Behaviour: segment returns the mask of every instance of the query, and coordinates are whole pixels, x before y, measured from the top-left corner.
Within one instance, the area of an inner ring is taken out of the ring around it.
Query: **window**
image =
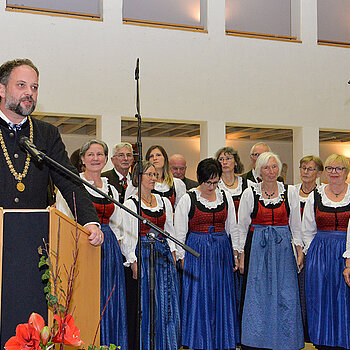
[[[206,1],[202,0],[123,0],[123,19],[124,23],[128,23],[144,25],[151,25],[191,30],[197,30],[204,31],[206,18]]]
[[[300,22],[299,18],[300,8],[300,0],[226,0],[226,34],[249,36],[292,41],[296,41],[299,33]]]
[[[91,19],[100,19],[102,16],[102,7],[99,0],[31,0],[7,0],[6,7],[7,10],[20,10],[33,12],[38,13],[54,13],[60,15],[67,15],[81,17],[85,17]]]
[[[318,0],[317,6],[318,14],[318,43],[323,44],[341,46],[350,46],[350,0]]]

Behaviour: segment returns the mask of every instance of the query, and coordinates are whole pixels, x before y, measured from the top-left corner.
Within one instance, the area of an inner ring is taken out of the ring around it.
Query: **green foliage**
[[[48,265],[45,256],[41,256],[39,263],[39,268],[40,268],[44,266]]]
[[[101,346],[99,347],[94,345],[90,345],[88,346],[88,350],[112,350],[121,349],[121,346],[117,346],[114,344],[110,344],[109,346],[103,345],[105,346]]]
[[[41,278],[42,278],[43,281],[48,280],[49,280],[51,275],[50,274],[50,270],[49,269],[45,270],[45,271]]]

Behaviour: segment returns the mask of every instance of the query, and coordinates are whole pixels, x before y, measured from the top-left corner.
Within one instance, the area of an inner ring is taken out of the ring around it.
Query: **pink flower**
[[[38,314],[32,313],[27,324],[19,324],[16,328],[16,336],[12,337],[6,342],[5,347],[6,350],[40,350],[40,331],[45,325],[43,318]]]
[[[57,333],[52,340],[52,342],[57,343],[62,343],[62,334],[63,336],[63,343],[71,346],[76,347],[80,346],[85,343],[80,339],[80,331],[75,325],[74,321],[73,316],[69,314],[62,320],[58,315],[54,315],[54,318],[58,323],[59,328]]]

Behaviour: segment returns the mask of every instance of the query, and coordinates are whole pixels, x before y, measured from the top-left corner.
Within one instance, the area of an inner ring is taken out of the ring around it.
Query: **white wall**
[[[224,31],[225,9],[225,0],[208,0],[208,34],[128,25],[123,25],[121,19],[122,0],[103,0],[104,14],[103,22],[4,11],[5,1],[0,3],[1,62],[16,57],[30,57],[40,69],[40,93],[37,112],[90,114],[102,116],[102,138],[111,146],[120,140],[120,120],[122,116],[132,117],[135,113],[135,89],[134,72],[136,57],[140,57],[141,97],[141,113],[143,117],[207,122],[209,142],[204,152],[210,155],[224,142],[222,129],[226,122],[244,125],[266,125],[273,126],[326,128],[346,130],[350,129],[350,87],[347,83],[349,75],[350,49],[317,46],[316,0],[302,1],[301,6],[301,43],[294,43],[226,36]]]

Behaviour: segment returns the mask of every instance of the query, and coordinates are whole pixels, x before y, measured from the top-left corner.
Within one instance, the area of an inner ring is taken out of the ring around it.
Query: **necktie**
[[[127,178],[124,176],[122,180],[122,185],[125,190],[126,190],[127,186],[128,186],[127,182]]]
[[[16,131],[21,130],[21,125],[16,124],[11,122],[8,123],[10,129],[13,129],[11,130]]]

